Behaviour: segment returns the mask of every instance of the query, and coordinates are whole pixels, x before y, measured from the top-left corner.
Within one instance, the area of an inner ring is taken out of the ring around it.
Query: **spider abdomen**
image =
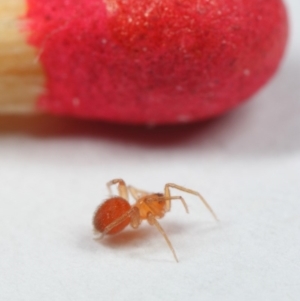
[[[113,197],[108,199],[96,210],[93,221],[94,229],[102,233],[105,229],[105,228],[117,219],[129,211],[131,207],[127,200],[121,197]],[[128,216],[125,220],[118,224],[106,234],[115,234],[123,230],[130,222],[130,217]]]

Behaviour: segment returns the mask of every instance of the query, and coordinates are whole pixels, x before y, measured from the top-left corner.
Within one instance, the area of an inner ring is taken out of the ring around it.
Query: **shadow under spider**
[[[121,246],[126,246],[139,245],[143,242],[148,241],[152,241],[161,238],[163,242],[163,238],[159,232],[155,228],[145,224],[138,229],[134,230],[129,227],[123,231],[117,234],[113,235],[107,235],[101,239],[96,239],[96,241],[104,245],[109,247],[114,248]],[[179,223],[174,223],[164,223],[163,227],[165,231],[170,239],[177,234],[181,234],[185,231],[184,226]]]
[[[145,224],[141,228],[134,230],[129,227],[122,232],[114,235],[107,235],[101,239],[96,239],[96,243],[97,242],[107,247],[114,248],[120,247],[140,245],[146,241],[151,243],[155,240],[161,240],[163,244],[164,242],[163,238],[160,234],[155,228]],[[191,235],[192,240],[192,229],[198,229],[197,232],[203,235],[212,231],[219,229],[220,225],[211,225],[211,223],[206,223],[204,222],[202,227],[197,223],[190,223],[189,225],[177,222],[169,222],[161,224],[163,227],[170,240],[175,239],[176,235]]]

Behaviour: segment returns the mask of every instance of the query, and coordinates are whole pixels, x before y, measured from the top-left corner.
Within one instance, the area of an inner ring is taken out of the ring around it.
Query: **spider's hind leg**
[[[107,183],[107,187],[109,191],[110,196],[114,195],[112,193],[111,186],[117,184],[118,184],[118,188],[117,186],[119,196],[120,196],[126,200],[128,201],[128,191],[125,183],[123,179],[113,179]]]
[[[138,189],[130,185],[128,186],[127,187],[127,188],[130,194],[132,195],[135,200],[137,200],[142,197],[150,194],[150,193],[143,190]]]

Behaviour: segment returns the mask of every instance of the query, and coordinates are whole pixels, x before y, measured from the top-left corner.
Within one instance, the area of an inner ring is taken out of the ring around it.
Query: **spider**
[[[110,194],[110,197],[96,209],[93,219],[93,223],[95,234],[99,234],[102,233],[99,238],[103,238],[107,234],[115,234],[123,230],[129,224],[135,229],[137,229],[143,220],[147,220],[150,225],[154,225],[162,235],[171,250],[176,261],[178,261],[175,251],[167,235],[161,226],[157,219],[164,217],[165,213],[171,210],[171,200],[180,200],[186,211],[188,214],[188,207],[182,196],[172,196],[170,192],[170,188],[174,188],[181,191],[192,194],[200,198],[206,207],[217,221],[218,218],[204,198],[198,192],[173,183],[166,183],[164,189],[164,193],[151,193],[126,185],[123,179],[113,179],[106,184]],[[118,192],[119,196],[113,196],[112,193],[111,186],[117,184]],[[128,192],[132,195],[136,202],[132,205],[129,204],[128,199]]]

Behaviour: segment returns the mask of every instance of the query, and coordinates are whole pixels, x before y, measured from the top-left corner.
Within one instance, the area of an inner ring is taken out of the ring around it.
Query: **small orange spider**
[[[149,193],[135,188],[131,186],[126,186],[125,182],[121,179],[113,179],[106,184],[110,193],[110,197],[96,209],[93,219],[94,230],[96,234],[101,233],[100,239],[107,234],[115,234],[123,230],[129,223],[135,230],[140,225],[142,220],[147,220],[150,225],[155,225],[156,227],[165,239],[176,261],[178,261],[175,251],[167,235],[157,220],[158,219],[164,217],[166,212],[170,211],[171,205],[171,200],[180,200],[188,214],[188,208],[186,203],[181,196],[171,196],[170,188],[173,188],[198,196],[217,221],[218,219],[214,212],[204,198],[197,192],[187,188],[171,183],[166,184],[164,190],[164,194],[160,193]],[[119,196],[112,196],[111,186],[118,183],[118,190]],[[128,201],[128,191],[136,201],[134,205],[131,206]]]

